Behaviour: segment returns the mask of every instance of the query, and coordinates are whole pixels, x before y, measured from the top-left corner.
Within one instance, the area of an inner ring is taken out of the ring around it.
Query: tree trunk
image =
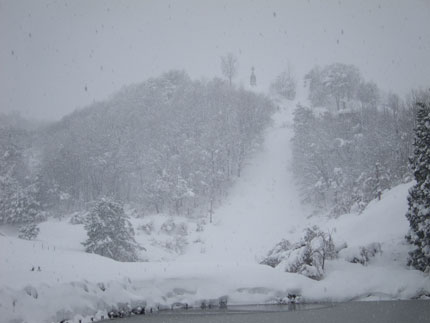
[[[213,207],[213,198],[211,198],[210,203],[209,213],[210,219],[210,223],[212,223]]]

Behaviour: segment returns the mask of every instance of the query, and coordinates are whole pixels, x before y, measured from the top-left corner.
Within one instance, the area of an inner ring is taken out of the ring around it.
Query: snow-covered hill
[[[308,216],[311,212],[301,205],[290,168],[292,125],[292,112],[297,102],[283,102],[274,117],[273,126],[267,130],[263,146],[249,162],[224,203],[214,214],[214,223],[205,225],[202,231],[198,223],[182,218],[174,218],[176,223],[183,222],[187,229],[175,234],[161,231],[162,223],[169,220],[164,217],[147,217],[132,220],[138,234],[137,240],[147,246],[149,262],[133,263],[121,263],[85,252],[80,244],[85,238],[84,226],[70,224],[68,218],[51,220],[41,225],[41,233],[36,241],[17,240],[14,228],[0,227],[0,317],[2,322],[44,322],[59,321],[66,318],[75,323],[81,318],[92,316],[99,318],[112,308],[126,303],[141,304],[152,307],[180,302],[195,304],[205,300],[228,296],[230,303],[274,302],[292,291],[301,293],[306,301],[366,299],[392,299],[416,297],[430,292],[430,279],[422,273],[406,267],[406,260],[409,247],[403,240],[409,226],[404,216],[407,208],[406,197],[410,184],[403,184],[383,194],[382,200],[372,202],[362,214],[348,214],[335,219]],[[258,264],[258,260],[283,237],[293,241],[301,236],[303,228],[316,223],[324,230],[333,232],[334,241],[349,246],[341,251],[339,259],[328,261],[324,280],[318,281]],[[358,248],[373,243],[378,243],[383,251],[372,258],[366,266],[348,261]],[[178,256],[165,250],[180,237],[183,255]],[[138,227],[151,222],[152,231],[148,233]]]

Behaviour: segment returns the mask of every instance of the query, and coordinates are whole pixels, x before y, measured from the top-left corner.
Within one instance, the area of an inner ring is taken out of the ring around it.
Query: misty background
[[[427,26],[430,13],[430,3],[426,1],[192,1],[8,1],[0,0],[0,112],[18,111],[25,117],[48,120],[56,120],[78,108],[106,99],[125,85],[142,81],[173,69],[183,69],[193,78],[220,76],[220,56],[230,51],[237,56],[239,64],[238,76],[235,80],[236,84],[248,85],[251,66],[255,67],[258,87],[264,91],[279,72],[289,66],[298,79],[314,66],[338,62],[357,65],[366,79],[376,82],[382,90],[394,92],[403,95],[430,82],[430,67],[428,60],[430,45],[430,30]]]

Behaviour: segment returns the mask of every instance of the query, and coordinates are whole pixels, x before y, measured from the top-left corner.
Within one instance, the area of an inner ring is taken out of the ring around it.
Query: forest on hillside
[[[356,66],[337,63],[322,67],[315,67],[306,75],[305,80],[308,86],[310,106],[299,105],[295,112],[294,123],[293,154],[293,166],[302,195],[303,200],[332,215],[336,216],[354,211],[361,211],[372,199],[380,199],[384,191],[394,186],[412,180],[409,159],[413,152],[414,131],[416,116],[416,102],[429,100],[429,93],[424,91],[413,91],[405,100],[392,93],[383,93],[375,83],[366,81]]]
[[[247,157],[260,143],[264,129],[269,125],[274,106],[267,97],[230,85],[225,80],[194,81],[183,71],[171,71],[157,78],[152,78],[142,83],[125,87],[110,99],[79,110],[48,126],[27,130],[6,120],[1,128],[0,145],[0,223],[17,223],[38,221],[50,213],[57,214],[86,208],[89,203],[103,197],[109,197],[122,202],[134,204],[143,213],[161,213],[205,216],[212,211],[236,177],[239,177]]]
[[[143,214],[156,213],[201,216],[211,215],[235,179],[240,176],[247,159],[261,142],[264,129],[270,124],[275,105],[269,97],[239,88],[227,80],[192,80],[184,71],[170,71],[159,77],[125,87],[108,100],[95,103],[48,125],[37,126],[16,116],[2,116],[0,123],[0,173],[0,222],[5,223],[20,223],[40,221],[48,215],[86,209],[92,202],[105,197],[133,205]],[[308,91],[310,106],[298,105],[294,113],[293,168],[304,201],[331,215],[338,215],[354,211],[360,211],[373,199],[380,198],[384,191],[400,183],[411,180],[411,173],[408,164],[412,151],[416,101],[426,95],[423,91],[414,91],[406,100],[393,93],[383,93],[375,83],[366,81],[356,66],[336,63],[323,67],[315,67],[305,76],[304,83],[298,83],[289,71],[281,71],[271,86],[271,96],[286,100],[295,98],[297,86],[304,86]]]

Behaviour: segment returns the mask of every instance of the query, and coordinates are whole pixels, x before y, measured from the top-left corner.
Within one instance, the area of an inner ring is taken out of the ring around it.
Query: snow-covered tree
[[[361,103],[363,109],[367,108],[371,108],[375,109],[377,107],[380,95],[378,87],[374,82],[361,82],[358,87],[356,95],[357,98]]]
[[[270,86],[270,90],[275,94],[279,95],[287,99],[292,100],[295,98],[296,94],[296,82],[289,69],[288,70],[282,71],[271,84]]]
[[[14,181],[10,181],[6,187],[5,198],[0,204],[2,216],[1,220],[5,223],[30,223],[39,222],[45,219],[46,215],[42,210],[40,203],[37,199],[37,192],[34,185],[32,184],[24,188]]]
[[[39,176],[33,176],[31,168],[29,164],[27,155],[30,144],[29,132],[5,125],[0,127],[0,223],[26,223],[37,222],[43,220],[45,215],[41,201],[39,180]]]
[[[87,232],[88,238],[83,244],[87,252],[94,253],[120,261],[129,262],[138,260],[138,256],[137,251],[141,248],[134,239],[134,230],[125,213],[122,205],[108,198],[103,198],[97,202],[89,214],[85,226]]]
[[[334,98],[336,105],[338,111],[341,107],[341,103],[345,103],[345,100],[349,100],[353,99],[356,94],[357,89],[360,83],[361,77],[359,71],[355,66],[338,63],[336,63],[326,67],[323,72],[323,84],[330,96]]]
[[[346,102],[351,100],[356,97],[359,86],[361,82],[361,76],[359,70],[355,67],[356,66],[338,63],[334,63],[323,68],[315,67],[307,74],[305,78],[309,83],[309,97],[312,103],[318,106],[333,102],[338,110],[346,106]]]
[[[349,262],[362,264],[363,266],[367,266],[371,258],[372,258],[379,254],[382,254],[382,249],[381,244],[377,242],[375,242],[362,246],[352,247],[348,248],[346,244],[344,249],[340,251],[339,256]]]
[[[32,240],[36,238],[38,235],[40,231],[39,227],[35,224],[34,223],[30,223],[23,226],[19,228],[19,233],[18,237],[22,239],[28,240]]]
[[[324,86],[322,78],[322,70],[319,66],[315,66],[310,72],[305,75],[305,84],[307,84],[309,91],[309,99],[313,106],[325,106],[328,101],[328,94]]]
[[[410,224],[410,229],[406,239],[416,248],[409,253],[409,264],[422,271],[430,272],[430,105],[430,101],[417,103],[416,126],[415,130],[414,153],[411,162],[416,183],[409,191],[408,202],[409,207],[406,216]]]

